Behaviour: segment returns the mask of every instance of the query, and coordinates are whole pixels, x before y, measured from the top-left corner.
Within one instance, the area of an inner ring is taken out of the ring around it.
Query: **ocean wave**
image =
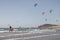
[[[41,29],[43,30],[37,29],[30,29],[28,30],[23,30],[25,31],[21,30],[20,31],[16,30],[12,31],[15,32],[25,32],[23,33],[27,32],[34,33],[39,33],[50,32],[56,32],[56,29]],[[9,32],[8,30],[3,31],[5,30],[1,31],[0,32],[0,33]]]
[[[50,32],[56,32],[56,30],[54,29],[50,30],[52,29],[46,29],[38,30],[40,29],[36,29],[28,32],[33,33],[39,33]]]

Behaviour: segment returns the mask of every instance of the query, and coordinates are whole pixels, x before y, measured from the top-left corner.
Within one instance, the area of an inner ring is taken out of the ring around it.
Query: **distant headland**
[[[38,28],[60,28],[60,25],[50,24],[45,24],[38,26]]]

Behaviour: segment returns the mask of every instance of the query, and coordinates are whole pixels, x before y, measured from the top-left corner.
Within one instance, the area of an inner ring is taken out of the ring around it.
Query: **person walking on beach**
[[[12,32],[13,30],[13,29],[10,25],[9,27],[9,32]]]

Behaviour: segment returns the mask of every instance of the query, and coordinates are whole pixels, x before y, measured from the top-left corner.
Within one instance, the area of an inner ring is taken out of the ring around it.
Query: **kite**
[[[33,0],[35,1],[34,6],[35,8],[37,6],[40,1],[41,0]]]
[[[58,22],[58,20],[55,21]]]
[[[46,12],[42,12],[42,15],[46,14],[44,13]]]
[[[35,3],[34,6],[35,7],[39,4]]]
[[[47,19],[44,20],[47,21]]]
[[[53,10],[51,8],[50,12],[51,14]]]

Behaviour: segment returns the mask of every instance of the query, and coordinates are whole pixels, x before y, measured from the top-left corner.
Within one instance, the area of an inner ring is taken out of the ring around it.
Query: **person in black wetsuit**
[[[12,32],[13,30],[13,29],[10,25],[9,27],[9,32]]]

